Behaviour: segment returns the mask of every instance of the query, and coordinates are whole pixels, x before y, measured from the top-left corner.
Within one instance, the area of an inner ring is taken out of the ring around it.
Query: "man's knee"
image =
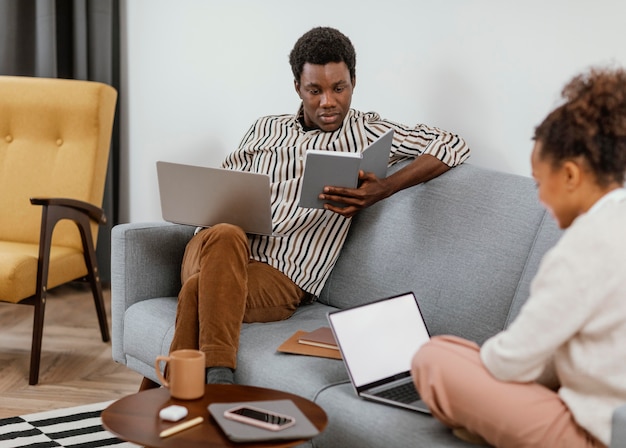
[[[222,223],[203,230],[196,235],[201,241],[201,247],[209,247],[219,245],[236,246],[240,246],[247,249],[248,245],[248,238],[245,232],[239,227],[235,225],[224,223]]]
[[[181,279],[183,283],[191,276],[199,272],[202,261],[213,256],[221,257],[225,254],[241,254],[244,258],[249,256],[249,248],[247,236],[241,228],[230,224],[219,224],[208,228],[204,229],[197,233],[187,244],[184,255],[181,270]]]
[[[196,302],[198,295],[198,286],[199,274],[195,273],[187,277],[181,287],[178,297],[179,303],[185,303],[190,300]]]
[[[204,229],[197,234],[203,239],[218,238],[226,238],[245,239],[247,242],[247,236],[243,229],[238,226],[232,224],[224,223],[220,223],[208,228]]]

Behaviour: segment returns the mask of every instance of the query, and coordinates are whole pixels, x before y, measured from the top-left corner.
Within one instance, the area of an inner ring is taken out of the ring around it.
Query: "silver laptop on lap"
[[[241,227],[246,233],[266,235],[272,235],[271,198],[269,175],[224,169],[188,165],[159,161],[156,164],[161,205],[163,220],[173,223],[207,227],[220,223],[229,223]]]
[[[430,339],[429,333],[415,297],[413,293],[406,293],[367,304],[328,313],[328,319],[339,347],[353,386],[358,396],[370,400],[425,413],[430,413],[429,409],[421,399],[411,379],[410,370],[412,357],[422,345]]]

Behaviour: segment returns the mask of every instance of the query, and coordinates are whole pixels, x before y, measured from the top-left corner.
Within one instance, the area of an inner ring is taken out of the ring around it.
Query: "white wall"
[[[430,0],[318,0],[310,3],[285,0],[122,0],[122,80],[121,103],[122,154],[121,219],[126,222],[161,220],[154,162],[161,160],[216,166],[234,148],[253,121],[260,115],[295,112],[298,104],[287,56],[297,38],[314,26],[335,26],[350,37],[357,50],[357,84],[352,107],[379,112],[383,117],[408,124],[421,122],[459,133],[468,141],[474,153],[470,163],[528,176],[532,130],[557,103],[562,85],[574,75],[591,65],[612,63],[626,66],[626,3],[622,0]]]

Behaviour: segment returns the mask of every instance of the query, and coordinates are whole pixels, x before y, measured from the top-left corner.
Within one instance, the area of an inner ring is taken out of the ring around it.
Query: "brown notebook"
[[[322,357],[341,360],[342,359],[340,351],[333,349],[325,348],[299,343],[299,338],[308,332],[300,330],[295,333],[278,347],[277,351],[285,353],[313,356]]]
[[[330,349],[339,350],[334,336],[330,327],[321,327],[313,331],[304,334],[299,337],[299,343],[304,344]]]

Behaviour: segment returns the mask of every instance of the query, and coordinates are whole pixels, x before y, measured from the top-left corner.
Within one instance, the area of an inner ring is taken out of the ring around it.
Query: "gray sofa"
[[[534,183],[531,179],[464,164],[429,182],[401,192],[360,213],[355,219],[340,257],[318,301],[298,309],[293,318],[275,323],[243,325],[236,378],[238,383],[279,389],[298,394],[318,403],[329,416],[328,429],[311,441],[314,447],[460,447],[469,445],[458,440],[432,417],[362,400],[355,396],[342,361],[279,353],[275,349],[297,330],[311,330],[327,325],[326,315],[330,311],[409,291],[415,292],[431,333],[460,335],[480,343],[505,327],[515,317],[528,295],[530,283],[545,252],[558,240],[560,233],[553,220],[538,203]],[[135,223],[115,226],[112,238],[112,304],[113,358],[156,382],[153,363],[157,355],[167,353],[173,334],[181,259],[186,243],[195,231],[191,227],[161,223]]]

